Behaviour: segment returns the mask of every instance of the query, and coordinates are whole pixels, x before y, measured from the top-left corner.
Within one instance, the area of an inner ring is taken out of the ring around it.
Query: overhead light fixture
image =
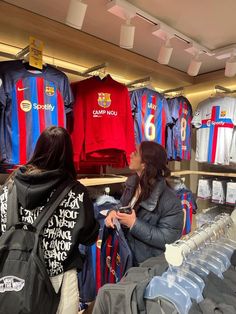
[[[193,76],[194,76],[198,75],[200,68],[202,64],[202,61],[199,60],[199,53],[198,51],[192,59],[190,63],[187,71],[188,75]]]
[[[133,47],[134,42],[135,26],[131,25],[130,22],[130,18],[127,18],[126,21],[126,23],[121,25],[120,36],[120,44],[119,42],[120,47],[127,49],[132,49]]]
[[[169,63],[173,50],[173,48],[170,43],[170,40],[169,37],[161,47],[158,57],[157,61],[161,64],[166,65]]]
[[[161,47],[160,50],[157,61],[161,64],[168,64],[170,60],[173,50],[173,48],[170,42],[170,39],[174,37],[175,37],[175,35],[172,28],[171,28],[165,24],[161,23],[159,23],[159,24],[154,27],[153,26],[152,34],[158,37],[164,41],[164,42]]]
[[[81,29],[83,24],[84,19],[87,7],[87,4],[84,3],[80,0],[70,0],[70,4],[69,5],[67,14],[66,19],[66,24],[77,29]]]
[[[232,54],[231,52],[231,57],[227,60],[225,68],[225,76],[228,77],[234,77],[236,74],[236,60],[235,51],[233,50]]]

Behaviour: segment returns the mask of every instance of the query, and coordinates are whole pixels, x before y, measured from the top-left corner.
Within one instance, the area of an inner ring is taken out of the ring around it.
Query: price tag
[[[42,41],[30,36],[29,43],[29,65],[38,69],[42,69],[43,67],[43,47],[44,45]]]

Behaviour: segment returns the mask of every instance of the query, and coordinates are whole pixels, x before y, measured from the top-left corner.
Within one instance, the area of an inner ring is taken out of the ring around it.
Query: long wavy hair
[[[167,165],[167,154],[165,150],[161,145],[154,142],[148,141],[143,141],[140,145],[139,150],[141,157],[142,163],[144,163],[145,167],[140,176],[139,182],[141,189],[140,195],[136,204],[138,205],[141,201],[145,200],[149,197],[153,190],[157,182],[164,178],[168,177],[170,175],[170,171]]]
[[[75,179],[76,177],[76,172],[73,161],[73,151],[71,139],[69,134],[66,129],[62,128],[63,127],[50,126],[43,131],[39,137],[34,150],[33,155],[29,161],[27,162],[26,167],[30,172],[35,171],[41,171],[61,169],[68,173],[68,175]]]

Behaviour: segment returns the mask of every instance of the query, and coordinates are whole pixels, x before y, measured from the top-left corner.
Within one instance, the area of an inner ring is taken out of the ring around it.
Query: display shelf
[[[106,177],[86,178],[78,179],[83,185],[87,186],[106,185],[119,183],[123,183],[127,180],[127,176],[120,176],[116,175],[118,176]],[[236,177],[236,173],[232,173],[214,172],[199,171],[189,170],[183,170],[181,171],[175,171],[171,172],[171,176],[175,176],[194,175],[200,175],[213,176],[232,177]]]
[[[214,176],[231,177],[236,177],[236,173],[232,173],[216,172],[212,172],[200,171],[188,170],[185,170],[181,171],[177,171],[171,172],[171,175],[175,176],[190,175],[197,175]]]
[[[127,177],[125,176],[115,176],[113,177],[104,177],[90,178],[86,178],[78,179],[80,183],[81,183],[85,186],[89,186],[106,185],[120,183],[122,183],[126,181]]]

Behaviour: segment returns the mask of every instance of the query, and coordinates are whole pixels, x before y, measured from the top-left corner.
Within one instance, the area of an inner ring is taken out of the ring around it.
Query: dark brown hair
[[[142,161],[146,165],[140,177],[141,194],[139,198],[138,203],[148,198],[153,190],[157,182],[158,181],[170,175],[170,171],[167,166],[168,161],[167,160],[167,154],[164,148],[159,144],[154,142],[148,141],[143,141],[140,145],[139,149]]]
[[[33,168],[41,170],[50,170],[61,169],[67,172],[72,178],[76,179],[76,172],[73,161],[73,151],[71,139],[69,134],[66,129],[60,127],[52,126],[47,128],[43,131],[39,137],[34,150],[32,158],[28,161],[26,165],[29,169],[33,167]]]

